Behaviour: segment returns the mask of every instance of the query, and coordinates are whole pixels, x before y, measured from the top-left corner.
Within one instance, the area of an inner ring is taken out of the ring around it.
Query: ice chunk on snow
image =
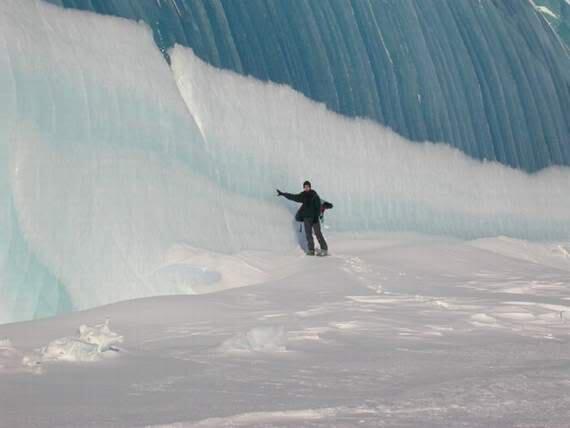
[[[223,352],[264,352],[268,353],[279,352],[284,352],[286,349],[287,336],[283,326],[271,326],[269,327],[257,327],[250,330],[246,333],[240,333],[225,341],[220,348]]]
[[[92,327],[85,325],[81,325],[79,329],[79,337],[64,337],[51,342],[40,350],[41,357],[41,361],[63,361],[86,362],[98,361],[103,358],[108,351],[116,351],[113,345],[123,342],[123,337],[116,333],[110,330],[108,320],[103,324]]]
[[[98,325],[94,327],[90,327],[86,325],[81,325],[79,329],[80,334],[79,339],[84,342],[96,345],[98,353],[111,350],[113,345],[123,342],[123,336],[120,335],[110,330],[109,325],[109,320],[106,320],[104,324]]]
[[[42,361],[52,361],[56,360],[63,361],[75,361],[88,362],[100,360],[101,356],[96,345],[84,342],[76,338],[70,337],[65,337],[53,341],[41,350],[41,357]]]
[[[13,347],[10,340],[6,339],[0,340],[0,373],[28,372],[41,373],[41,363],[52,361],[85,362],[91,362],[98,361],[116,351],[115,345],[123,342],[123,337],[110,329],[108,320],[104,323],[91,327],[87,325],[81,325],[79,329],[79,335],[57,338],[35,352],[24,354]]]

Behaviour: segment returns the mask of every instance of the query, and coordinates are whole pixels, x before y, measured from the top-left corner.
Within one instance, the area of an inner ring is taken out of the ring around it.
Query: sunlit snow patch
[[[236,353],[245,353],[258,352],[269,353],[282,352],[286,351],[287,335],[285,329],[281,326],[270,326],[268,327],[257,327],[252,329],[245,333],[239,333],[224,342],[220,347],[221,352]]]
[[[253,412],[233,415],[226,417],[215,417],[202,420],[198,422],[180,422],[164,425],[154,425],[148,428],[199,428],[230,427],[234,428],[243,427],[259,427],[300,426],[308,423],[321,421],[336,417],[340,414],[346,415],[361,414],[366,414],[363,409],[326,408],[320,409],[307,409]]]
[[[260,283],[269,278],[270,274],[265,270],[255,265],[256,258],[251,254],[236,253],[231,255],[196,247],[182,242],[174,245],[166,252],[163,262],[150,277],[153,282],[161,284],[171,290],[178,290],[182,293],[199,294]],[[268,253],[254,253],[258,255]]]
[[[564,270],[570,271],[570,242],[533,242],[501,236],[492,238],[484,238],[468,242],[469,245],[502,255]]]

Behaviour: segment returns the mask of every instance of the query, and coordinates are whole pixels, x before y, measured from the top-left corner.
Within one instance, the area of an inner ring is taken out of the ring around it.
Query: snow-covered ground
[[[533,243],[504,238],[491,238],[472,242],[415,235],[371,235],[359,236],[329,235],[333,256],[326,258],[310,258],[297,251],[281,253],[248,252],[236,256],[264,279],[255,285],[195,296],[169,296],[133,300],[51,319],[0,326],[0,427],[106,427],[117,426],[226,427],[356,427],[475,427],[568,427],[570,418],[570,243]],[[46,345],[71,342],[94,345],[101,354],[89,361],[58,361],[57,349]],[[230,279],[235,260],[224,271]]]

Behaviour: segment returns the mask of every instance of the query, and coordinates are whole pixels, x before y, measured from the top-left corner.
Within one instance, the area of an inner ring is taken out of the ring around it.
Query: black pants
[[[328,247],[321,230],[320,220],[315,222],[313,218],[304,218],[304,227],[309,251],[314,251],[315,249],[313,235],[313,229],[316,236],[320,246],[321,250],[328,250]]]

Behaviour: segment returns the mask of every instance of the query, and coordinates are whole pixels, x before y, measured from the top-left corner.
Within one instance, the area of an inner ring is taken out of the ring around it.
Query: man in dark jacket
[[[315,255],[315,251],[313,235],[314,231],[320,246],[320,251],[317,255],[326,256],[328,252],[328,247],[321,230],[320,220],[321,208],[321,200],[317,193],[312,189],[310,181],[305,181],[303,184],[304,191],[298,194],[293,194],[282,192],[277,188],[277,196],[282,196],[288,199],[302,204],[296,215],[296,219],[303,222],[308,245],[308,250],[307,255]]]

